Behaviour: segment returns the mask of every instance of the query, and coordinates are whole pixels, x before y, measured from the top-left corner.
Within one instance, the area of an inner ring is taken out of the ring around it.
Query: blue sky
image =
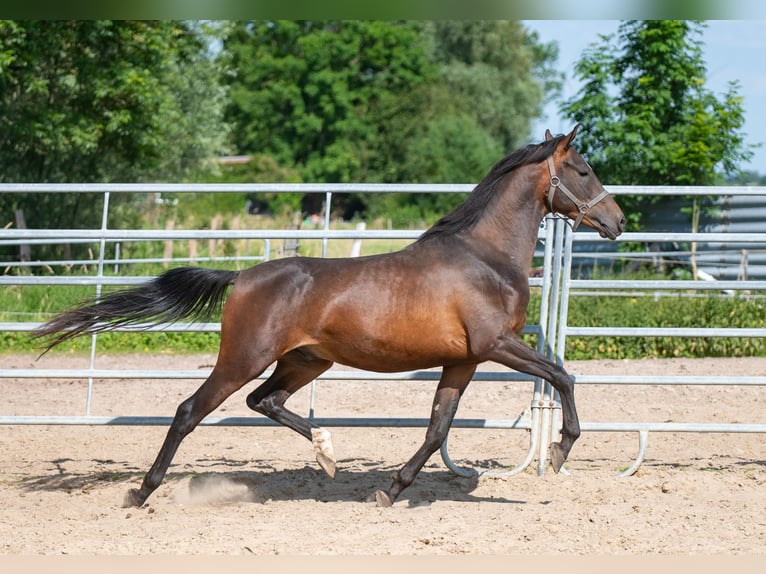
[[[766,139],[766,20],[708,20],[703,35],[703,51],[707,69],[707,88],[719,95],[725,92],[730,81],[738,81],[740,85],[739,92],[744,98],[745,118],[744,132],[748,143],[753,144],[763,143],[762,147],[755,150],[752,160],[742,168],[766,174]],[[614,34],[620,25],[618,20],[526,20],[524,25],[537,32],[541,42],[558,41],[559,55],[557,68],[566,74],[561,99],[569,99],[577,93],[579,86],[572,73],[574,64],[588,45],[599,41],[599,34]],[[558,112],[558,102],[546,106],[546,118],[535,123],[533,127],[533,136],[542,138],[545,129],[550,128],[553,133],[565,133],[572,127],[569,121],[562,121]]]

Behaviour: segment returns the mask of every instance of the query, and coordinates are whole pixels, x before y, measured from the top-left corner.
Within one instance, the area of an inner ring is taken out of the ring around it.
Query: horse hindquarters
[[[201,421],[232,394],[257,377],[270,365],[279,359],[277,367],[270,378],[248,397],[247,405],[312,439],[310,424],[281,406],[289,396],[329,367],[331,362],[318,359],[313,359],[298,351],[284,353],[283,348],[290,346],[281,316],[286,310],[276,301],[268,301],[265,289],[254,289],[254,284],[242,285],[238,281],[226,302],[223,310],[220,347],[216,364],[211,374],[192,396],[180,404],[156,460],[144,479],[140,489],[129,491],[125,505],[140,506],[160,484],[181,442]],[[334,468],[334,459],[322,466],[330,473]],[[252,312],[254,300],[259,304],[257,312]]]

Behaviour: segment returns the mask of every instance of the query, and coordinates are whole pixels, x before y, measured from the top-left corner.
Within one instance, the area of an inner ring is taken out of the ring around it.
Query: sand
[[[141,508],[122,508],[124,492],[139,485],[167,430],[160,426],[46,426],[12,425],[0,427],[0,555],[42,555],[286,555],[290,556],[443,555],[759,555],[766,554],[766,451],[763,434],[650,433],[646,460],[634,476],[619,478],[616,474],[631,465],[639,447],[636,433],[586,432],[576,444],[567,463],[568,475],[546,472],[540,477],[536,462],[515,476],[458,477],[447,469],[437,452],[392,508],[377,508],[373,495],[421,444],[424,428],[331,428],[339,468],[333,481],[320,470],[309,441],[282,427],[199,427],[182,445],[164,483]],[[761,387],[731,387],[579,385],[576,394],[581,421],[731,422],[766,423],[766,395]],[[322,381],[316,388],[317,416],[427,417],[435,384],[431,382]],[[91,415],[173,415],[177,404],[197,388],[200,380],[96,380]],[[1,415],[83,415],[86,386],[83,380],[0,379]],[[500,470],[522,462],[530,439],[527,430],[454,429],[449,438],[450,457],[460,466]],[[662,360],[568,362],[567,369],[574,374],[683,374],[766,375],[765,359]],[[464,396],[458,418],[514,418],[530,405],[531,383],[474,382]],[[209,369],[213,355],[111,355],[99,358],[98,367]],[[28,355],[0,355],[4,367],[76,367],[88,364],[85,357],[54,354],[38,362]],[[254,416],[243,403],[250,386],[228,399],[215,416]],[[287,404],[306,415],[309,395],[305,389]]]

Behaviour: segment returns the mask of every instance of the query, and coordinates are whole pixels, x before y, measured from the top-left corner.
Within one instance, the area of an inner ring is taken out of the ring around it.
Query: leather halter
[[[581,201],[564,185],[556,174],[552,157],[550,155],[547,159],[550,175],[550,186],[547,195],[547,200],[551,213],[557,213],[552,205],[556,189],[560,189],[562,193],[574,203],[579,212],[571,231],[575,231],[582,221],[585,215],[599,202],[609,195],[607,191],[603,190],[599,195],[589,201]]]

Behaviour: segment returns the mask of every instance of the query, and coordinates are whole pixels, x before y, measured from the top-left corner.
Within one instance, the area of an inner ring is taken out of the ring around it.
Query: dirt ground
[[[639,447],[636,433],[585,432],[572,451],[567,466],[570,475],[547,473],[539,477],[536,462],[515,476],[458,477],[435,454],[412,485],[391,508],[377,508],[372,496],[416,450],[423,439],[423,428],[330,428],[339,465],[334,481],[321,472],[309,443],[288,429],[272,427],[199,427],[181,446],[165,481],[141,509],[120,507],[126,490],[139,485],[167,430],[160,426],[99,427],[14,425],[0,427],[0,555],[46,555],[405,555],[740,555],[766,555],[766,448],[763,434],[650,433],[646,460],[634,476],[619,479],[615,474],[631,465]],[[576,392],[581,421],[766,422],[766,395],[762,387],[579,385]],[[428,417],[434,382],[323,381],[316,386],[316,417]],[[172,415],[178,403],[197,388],[199,380],[96,380],[91,415]],[[0,380],[0,415],[83,415],[87,383],[81,380]],[[460,466],[500,469],[522,462],[530,437],[524,430],[453,429],[449,441],[450,456]],[[766,375],[765,359],[668,360],[568,362],[572,374],[683,374]],[[474,382],[465,393],[458,418],[514,418],[530,405],[532,383]],[[114,356],[100,357],[96,367],[209,369],[214,356]],[[87,358],[58,354],[35,362],[31,355],[0,356],[3,367],[87,367]],[[250,385],[230,398],[214,415],[253,416],[243,402]],[[303,415],[308,412],[309,392],[306,388],[287,403]]]

